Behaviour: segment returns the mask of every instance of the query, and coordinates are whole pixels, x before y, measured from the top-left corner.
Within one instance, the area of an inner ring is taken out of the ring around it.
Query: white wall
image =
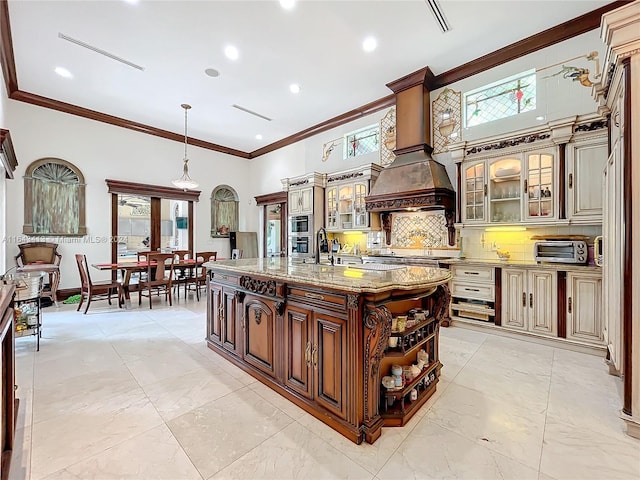
[[[110,196],[105,182],[106,178],[150,184],[171,186],[171,180],[181,175],[184,150],[183,144],[63,113],[9,100],[5,114],[19,164],[15,173],[16,181],[8,182],[7,191],[10,207],[7,213],[7,234],[9,241],[6,254],[7,265],[13,265],[13,257],[18,251],[16,244],[29,240],[21,237],[24,216],[23,177],[26,167],[32,162],[43,157],[57,157],[70,162],[81,170],[86,179],[86,222],[88,235],[78,244],[75,239],[58,238],[62,258],[60,288],[73,288],[79,286],[79,278],[73,255],[77,253],[86,253],[89,263],[107,262],[110,258],[110,245],[101,239],[111,234]],[[190,174],[200,183],[201,197],[195,208],[195,250],[215,250],[223,257],[229,257],[229,239],[211,239],[210,234],[210,196],[213,188],[220,184],[227,184],[236,189],[240,198],[240,230],[246,230],[253,226],[247,218],[250,196],[250,185],[246,180],[249,174],[249,161],[196,147],[188,146]],[[99,279],[108,277],[106,272],[91,271],[92,278]]]

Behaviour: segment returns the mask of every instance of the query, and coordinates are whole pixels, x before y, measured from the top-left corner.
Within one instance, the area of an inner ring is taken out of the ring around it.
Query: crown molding
[[[602,15],[610,11],[630,3],[629,1],[616,1],[488,54],[436,76],[426,67],[418,72],[425,71],[424,80],[425,86],[432,91],[517,58],[571,38],[599,27]],[[185,141],[183,135],[135,122],[27,92],[20,91],[18,84],[9,18],[8,0],[0,0],[0,60],[9,99],[16,100],[98,121],[179,142]],[[364,116],[395,105],[395,95],[389,95],[308,128],[271,144],[251,152],[246,152],[201,140],[190,138],[188,144],[246,159],[252,159],[353,121]]]

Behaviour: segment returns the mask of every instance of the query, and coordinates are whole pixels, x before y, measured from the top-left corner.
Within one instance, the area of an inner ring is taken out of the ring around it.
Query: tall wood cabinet
[[[612,371],[623,375],[622,419],[626,422],[628,434],[640,439],[640,349],[631,346],[637,344],[640,337],[640,254],[640,237],[637,232],[640,221],[640,210],[634,206],[640,204],[640,138],[637,133],[640,120],[640,61],[640,2],[636,1],[624,5],[603,15],[601,23],[601,38],[607,47],[601,84],[594,92],[604,114],[608,113],[610,118],[609,159],[605,172],[605,209],[603,223],[603,254],[604,308],[607,324],[605,329]]]
[[[15,397],[15,390],[14,317],[13,302],[15,287],[8,285],[0,286],[0,368],[1,372],[0,395],[0,471],[2,480],[8,478],[14,442],[15,428],[15,416],[17,408],[17,401]]]

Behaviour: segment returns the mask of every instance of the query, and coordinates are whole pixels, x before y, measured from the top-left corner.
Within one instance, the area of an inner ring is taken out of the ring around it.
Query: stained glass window
[[[379,151],[379,125],[376,124],[353,132],[346,135],[344,139],[344,158],[346,159]]]
[[[536,76],[535,71],[530,71],[465,93],[464,98],[464,104],[466,127],[471,127],[526,112],[536,110]]]

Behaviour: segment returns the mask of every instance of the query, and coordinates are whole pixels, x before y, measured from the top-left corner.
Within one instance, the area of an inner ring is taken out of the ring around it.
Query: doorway
[[[257,205],[262,208],[262,233],[263,257],[283,257],[287,255],[286,242],[287,192],[276,192],[278,193],[264,195],[255,197]]]

